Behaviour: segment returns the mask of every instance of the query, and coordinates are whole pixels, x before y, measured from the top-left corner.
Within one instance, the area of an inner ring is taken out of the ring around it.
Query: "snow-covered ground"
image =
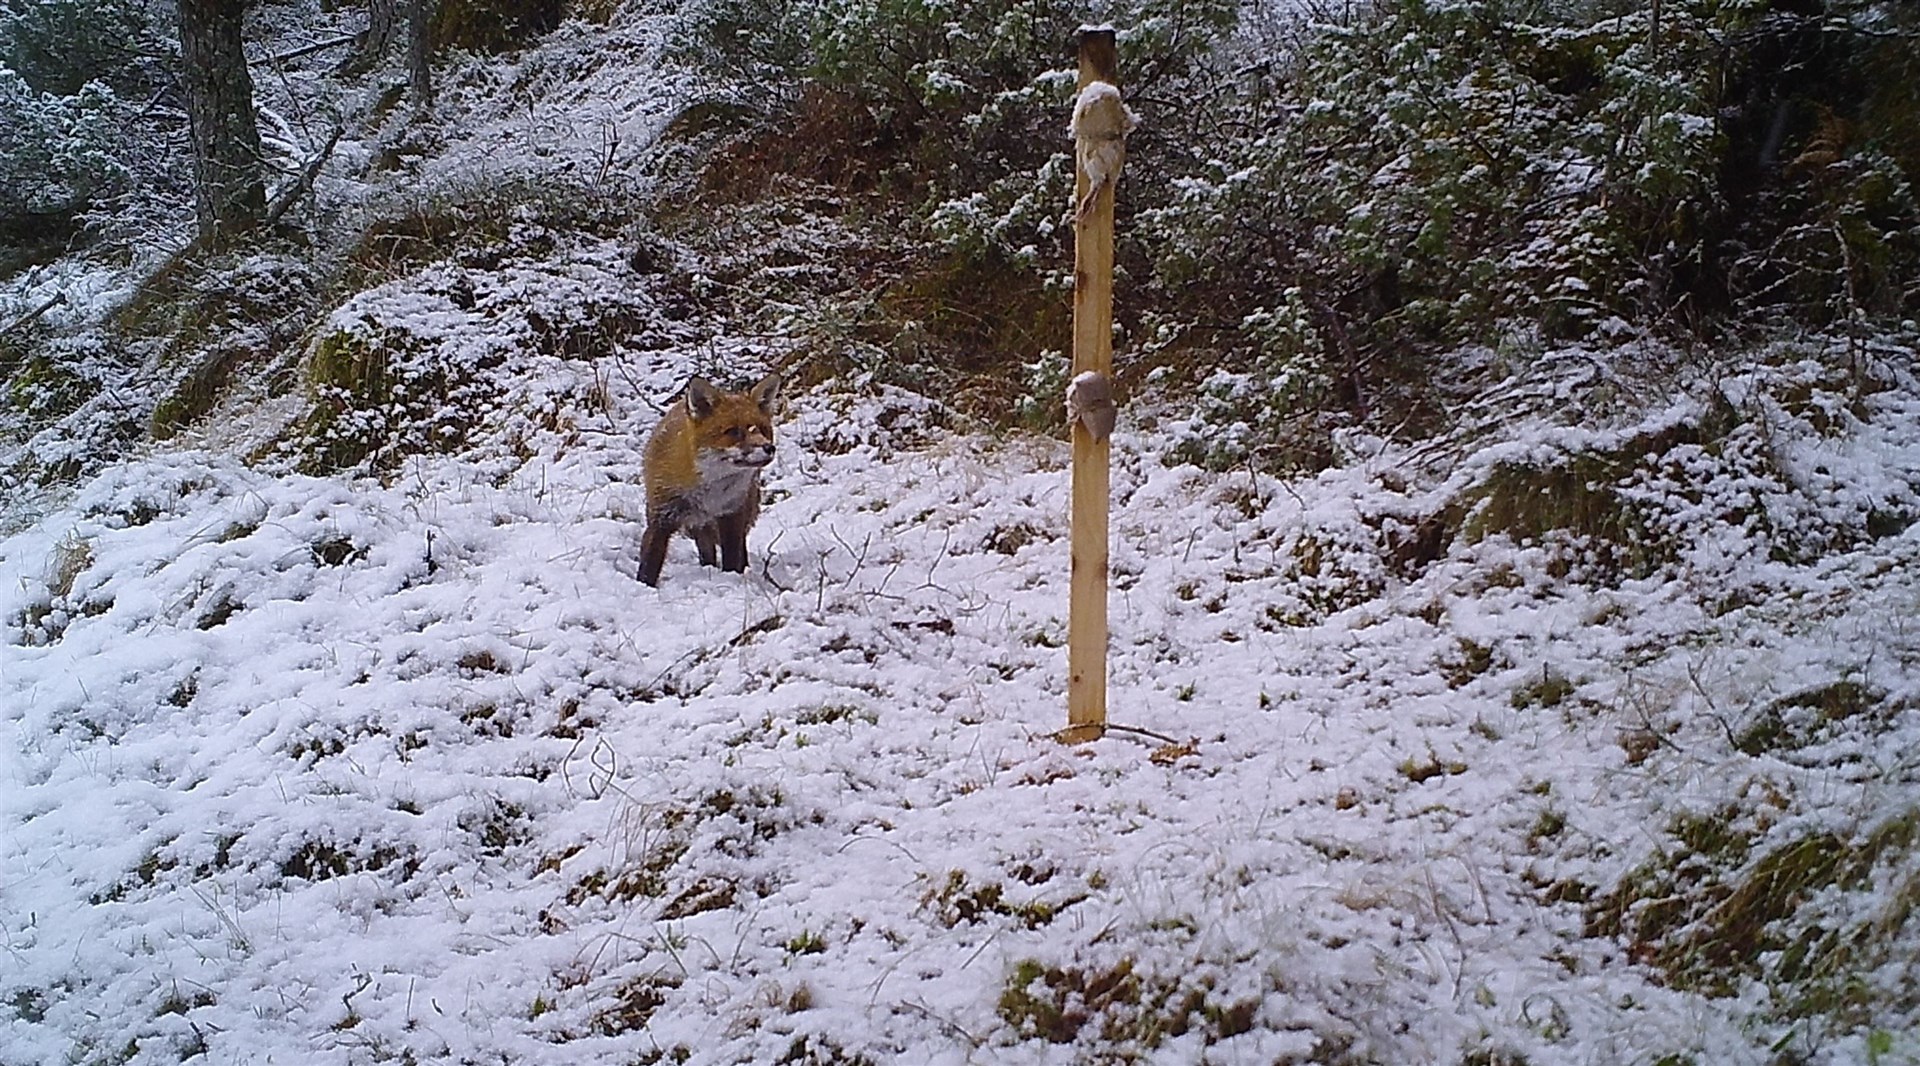
[[[412,460],[388,483],[265,472],[210,453],[161,454],[112,470],[0,549],[0,1062],[481,1063],[776,1062],[1765,1062],[1783,1030],[1751,1022],[1768,1004],[1759,984],[1720,1000],[1666,988],[1557,885],[1605,890],[1666,845],[1669,820],[1772,788],[1786,794],[1774,839],[1815,824],[1849,839],[1920,802],[1918,527],[1789,564],[1751,554],[1761,535],[1701,517],[1703,538],[1655,578],[1569,581],[1548,546],[1459,537],[1429,562],[1398,569],[1371,545],[1384,515],[1416,515],[1500,458],[1564,448],[1567,431],[1532,423],[1447,464],[1397,446],[1296,483],[1164,465],[1164,430],[1122,429],[1114,470],[1112,719],[1150,731],[1063,746],[1067,556],[1063,444],[916,432],[924,402],[894,393],[797,397],[745,576],[702,570],[679,541],[658,591],[635,581],[638,441],[654,415],[625,382],[669,377],[699,353],[680,349],[628,375],[582,360],[552,395],[607,390],[609,403],[569,410],[518,465],[453,457]],[[1846,758],[1750,758],[1730,742],[1758,707],[1842,678],[1885,692],[1894,715]],[[1816,464],[1884,494],[1913,493],[1919,401],[1909,385],[1871,398],[1873,417],[1829,438],[1776,426],[1783,465]],[[1915,1055],[1910,1016],[1840,1040],[1798,1037],[1819,1061],[1879,1060]],[[1890,898],[1912,871],[1877,869],[1855,900]],[[1860,979],[1895,991],[1916,979],[1911,955]]]
[[[1413,444],[1352,439],[1344,465],[1305,480],[1169,465],[1182,414],[1146,398],[1124,413],[1114,452],[1111,719],[1134,729],[1065,746],[1066,446],[957,432],[929,399],[842,382],[794,396],[745,576],[702,570],[678,541],[658,591],[637,582],[639,440],[692,369],[746,378],[779,354],[689,320],[615,237],[538,233],[549,254],[424,265],[340,302],[309,342],[364,328],[427,372],[483,386],[376,431],[469,434],[452,453],[410,458],[383,479],[301,475],[262,452],[308,405],[242,381],[212,417],[81,486],[0,502],[0,877],[0,1066],[58,1063],[1311,1063],[1318,1064],[1919,1062],[1920,525],[1920,396],[1911,349],[1822,344],[1730,360],[1662,400],[1680,374],[1621,377],[1625,353],[1573,353],[1492,375],[1465,432]],[[315,200],[381,203],[383,191],[644,177],[646,147],[690,91],[659,70],[647,26],[603,37],[571,26],[520,61],[461,66],[443,85],[443,132],[381,178],[379,130],[343,138]],[[1732,912],[1765,917],[1724,960],[1725,983],[1673,979],[1674,907],[1702,930]],[[1823,929],[1854,938],[1833,1010],[1800,1010],[1782,956]],[[1809,840],[1841,855],[1782,915],[1749,906],[1734,886]],[[707,263],[654,264],[699,296]],[[616,350],[571,341],[618,319]],[[1641,907],[1609,917],[1607,898],[1637,884]]]

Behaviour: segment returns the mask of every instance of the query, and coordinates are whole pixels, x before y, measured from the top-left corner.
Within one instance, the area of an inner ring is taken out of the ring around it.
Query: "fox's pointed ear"
[[[686,390],[686,401],[689,413],[696,421],[710,416],[720,395],[713,385],[702,377],[696,376],[689,381]]]
[[[780,400],[783,379],[777,371],[768,374],[750,390],[750,396],[765,414],[772,415]]]

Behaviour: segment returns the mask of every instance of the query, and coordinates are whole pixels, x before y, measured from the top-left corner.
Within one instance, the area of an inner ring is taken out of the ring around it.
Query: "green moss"
[[[1461,498],[1469,510],[1461,531],[1470,542],[1501,534],[1517,543],[1545,544],[1568,537],[1585,545],[1593,564],[1607,571],[1643,578],[1677,559],[1681,544],[1654,505],[1636,499],[1624,491],[1637,473],[1655,468],[1663,456],[1684,444],[1715,448],[1741,420],[1729,402],[1716,391],[1706,409],[1692,418],[1661,429],[1639,433],[1611,448],[1564,452],[1553,458],[1506,461],[1495,464],[1485,477]]]
[[[25,355],[7,379],[4,396],[7,406],[38,421],[52,421],[71,413],[98,391],[97,386],[56,359],[42,352]]]
[[[1084,897],[1077,897],[1057,903],[1035,898],[1023,902],[1009,898],[1005,886],[999,883],[973,883],[962,870],[950,870],[944,882],[924,893],[921,902],[947,927],[979,922],[994,916],[1016,919],[1029,930],[1047,925],[1063,910]]]
[[[150,432],[158,439],[166,439],[208,413],[226,387],[235,366],[247,352],[239,346],[221,347],[201,360],[159,401],[150,417]]]
[[[314,348],[308,374],[310,383],[318,388],[336,388],[348,391],[369,402],[381,402],[391,397],[391,388],[387,373],[389,357],[385,343],[355,332],[339,331],[323,338]]]
[[[1787,696],[1767,705],[1734,739],[1735,749],[1750,755],[1799,751],[1821,742],[1834,734],[1838,726],[1856,719],[1867,719],[1876,730],[1890,722],[1902,706],[1889,701],[1886,693],[1856,681],[1844,679]]]
[[[1627,875],[1614,889],[1593,900],[1588,911],[1589,934],[1623,937],[1633,957],[1658,967],[1675,987],[1717,996],[1735,994],[1746,979],[1770,985],[1785,1018],[1823,1017],[1842,1026],[1862,1026],[1875,1013],[1875,994],[1859,978],[1896,952],[1920,904],[1920,874],[1910,873],[1920,833],[1920,807],[1901,812],[1851,840],[1833,831],[1807,831],[1772,847],[1761,848],[1761,831],[1739,826],[1732,808],[1713,814],[1676,818],[1668,830],[1678,846]],[[1882,905],[1856,909],[1851,924],[1836,924],[1829,908],[1809,912],[1809,902],[1838,893],[1864,892],[1878,871],[1894,879]]]
[[[1153,1050],[1170,1038],[1200,1032],[1205,1046],[1251,1030],[1258,1016],[1259,998],[1230,999],[1220,996],[1211,977],[1164,976],[1140,971],[1133,959],[1125,958],[1108,967],[1050,966],[1032,958],[1016,962],[1004,982],[997,1003],[997,1014],[1024,1039],[1043,1039],[1057,1044],[1074,1041],[1091,1028],[1105,1042],[1120,1048]],[[1144,1058],[1135,1052],[1110,1056],[1117,1059]]]
[[[1554,707],[1559,705],[1574,693],[1575,687],[1572,682],[1549,667],[1542,666],[1540,678],[1516,690],[1509,701],[1516,710],[1532,707]]]
[[[312,348],[306,371],[312,405],[299,427],[295,449],[303,472],[321,474],[364,466],[385,467],[404,455],[448,451],[463,445],[472,429],[470,418],[457,413],[466,376],[423,348],[425,342],[411,335],[388,331],[372,334],[342,329],[321,338]]]

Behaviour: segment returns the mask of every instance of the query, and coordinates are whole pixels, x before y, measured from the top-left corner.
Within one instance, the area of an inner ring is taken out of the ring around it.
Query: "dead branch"
[[[296,181],[279,192],[268,206],[264,219],[264,227],[271,228],[305,195],[311,191],[319,171],[330,156],[344,130],[343,126],[336,125],[324,146],[303,168]]]
[[[10,334],[32,323],[54,307],[67,303],[67,297],[64,291],[49,298],[32,310],[20,316],[0,331],[0,335]]]

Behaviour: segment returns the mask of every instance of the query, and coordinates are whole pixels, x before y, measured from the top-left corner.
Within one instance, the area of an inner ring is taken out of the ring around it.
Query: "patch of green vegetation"
[[[1258,627],[1269,631],[1277,627],[1294,628],[1316,625],[1332,615],[1374,600],[1386,590],[1385,569],[1375,565],[1381,563],[1380,547],[1369,539],[1359,542],[1340,540],[1332,533],[1308,530],[1291,537],[1283,550],[1285,600],[1265,606]],[[1224,593],[1201,605],[1212,612],[1225,605]],[[1275,575],[1268,573],[1252,573],[1236,578],[1231,570],[1227,576],[1230,581]]]
[[[1833,737],[1845,723],[1864,720],[1876,727],[1885,727],[1903,707],[1890,699],[1887,693],[1854,680],[1843,679],[1786,696],[1767,705],[1734,739],[1734,748],[1748,755],[1799,752]]]
[[[148,431],[159,440],[171,436],[208,413],[245,366],[264,364],[287,351],[308,326],[318,293],[309,264],[295,255],[254,253],[238,259],[189,254],[167,262],[144,281],[135,295],[108,318],[110,332],[129,341],[160,338],[161,396],[148,419]]]
[[[1467,764],[1456,760],[1443,760],[1434,752],[1430,750],[1424,758],[1411,756],[1401,762],[1398,768],[1401,775],[1416,784],[1423,783],[1436,777],[1457,775],[1466,772],[1469,768]]]
[[[1494,648],[1464,637],[1456,638],[1456,651],[1442,663],[1450,689],[1458,689],[1490,671],[1496,663]]]
[[[341,755],[346,749],[350,741],[368,733],[349,734],[339,727],[330,725],[322,727],[309,727],[309,732],[291,741],[286,750],[287,756],[300,764]]]
[[[1567,823],[1565,813],[1551,806],[1541,810],[1527,833],[1527,838],[1530,849],[1538,849],[1543,842],[1558,836],[1565,830]]]
[[[7,407],[38,422],[51,422],[71,413],[98,391],[98,386],[51,355],[37,351],[26,356],[7,378],[4,396]]]
[[[152,886],[161,875],[179,865],[171,858],[163,856],[158,849],[146,853],[134,869],[112,885],[91,895],[88,901],[97,906],[107,903],[120,902],[139,889]]]
[[[315,399],[304,425],[307,458],[301,466],[312,473],[351,468],[367,460],[382,442],[385,419],[374,420],[364,417],[392,404],[394,387],[389,378],[389,343],[406,343],[403,337],[375,338],[356,332],[343,330],[323,337],[313,348],[307,375]],[[444,380],[434,391],[444,393]]]
[[[234,369],[250,352],[240,345],[221,345],[198,360],[157,403],[150,416],[150,432],[157,439],[169,438],[210,411],[228,384]]]
[[[849,704],[827,704],[801,711],[796,717],[796,724],[800,726],[815,726],[832,724],[861,722],[870,725],[877,724],[879,719],[877,713]]]
[[[157,1015],[184,1015],[193,1010],[211,1006],[217,1001],[210,991],[201,989],[187,995],[176,985],[161,1002],[157,1010]]]
[[[672,832],[664,838],[651,842],[642,860],[621,871],[595,870],[582,877],[566,894],[569,905],[577,905],[591,897],[628,902],[643,898],[657,898],[665,894],[669,887],[667,875],[687,852],[689,844],[683,833]]]
[[[922,896],[921,903],[946,927],[975,923],[992,916],[1016,919],[1029,930],[1049,924],[1062,911],[1085,897],[1070,898],[1057,903],[1035,898],[1023,902],[1009,899],[1005,885],[992,882],[975,884],[963,870],[950,870],[944,881],[928,889]]]
[[[1258,1015],[1259,998],[1223,999],[1211,977],[1185,975],[1170,977],[1141,972],[1130,957],[1108,967],[1050,966],[1036,959],[1021,960],[1009,972],[996,1005],[998,1014],[1022,1039],[1042,1039],[1055,1043],[1072,1042],[1091,1028],[1105,1043],[1152,1051],[1167,1039],[1198,1031],[1207,1045],[1251,1030]]]
[[[354,874],[395,869],[398,881],[410,880],[421,867],[420,857],[391,844],[368,845],[357,840],[342,844],[320,839],[308,839],[280,864],[279,875],[284,878],[317,882]]]
[[[1504,1048],[1480,1048],[1467,1053],[1461,1060],[1461,1066],[1530,1066],[1530,1061],[1523,1053]]]
[[[736,823],[737,831],[720,831],[716,846],[733,854],[748,854],[761,842],[768,841],[799,825],[820,823],[824,817],[819,811],[801,812],[791,808],[783,791],[777,787],[755,783],[742,790],[727,788],[716,789],[702,797],[697,809],[702,818],[729,819]]]
[[[661,909],[660,920],[665,921],[679,920],[710,911],[726,909],[734,906],[738,898],[740,884],[732,878],[701,876],[665,903]]]
[[[790,956],[821,954],[827,950],[828,944],[824,936],[806,928],[785,941],[784,948]]]
[[[609,1003],[594,1014],[590,1023],[593,1032],[602,1036],[613,1036],[645,1029],[652,1016],[666,1001],[669,993],[682,984],[680,977],[665,973],[656,973],[626,980],[616,987]]]
[[[1716,996],[1736,995],[1744,981],[1758,980],[1769,986],[1784,1019],[1818,1018],[1846,1030],[1868,1026],[1883,1005],[1861,977],[1892,956],[1920,907],[1920,874],[1911,873],[1920,839],[1920,807],[1899,813],[1850,838],[1830,830],[1808,830],[1769,846],[1764,832],[1730,808],[1712,814],[1677,817],[1667,830],[1677,846],[1633,871],[1587,906],[1588,933],[1623,938],[1632,956],[1661,970],[1675,987]],[[1858,909],[1851,923],[1836,922],[1830,906],[1834,893],[1865,893],[1879,881],[1881,904]]]
[[[1682,446],[1715,447],[1741,422],[1737,410],[1717,391],[1704,411],[1670,426],[1636,434],[1610,448],[1567,451],[1550,460],[1529,459],[1499,462],[1460,500],[1468,509],[1461,533],[1471,543],[1499,534],[1521,544],[1573,543],[1581,550],[1566,553],[1565,566],[1575,559],[1606,574],[1645,577],[1676,560],[1682,544],[1655,506],[1626,491],[1635,474],[1655,468],[1667,454]]]
[[[1516,709],[1535,707],[1549,708],[1558,706],[1575,692],[1575,684],[1550,667],[1543,665],[1538,679],[1516,690],[1511,697],[1510,703]]]
[[[413,454],[452,452],[467,443],[477,426],[479,414],[494,390],[480,376],[497,364],[498,356],[458,364],[444,357],[427,339],[394,329],[341,330],[325,335],[313,345],[306,369],[312,405],[297,427],[293,448],[303,472],[318,474],[361,467],[386,468]]]
[[[527,843],[532,837],[528,814],[524,807],[514,803],[489,799],[478,808],[465,813],[456,821],[459,828],[477,838],[484,852],[495,855],[503,854],[507,849]]]
[[[1544,465],[1516,462],[1498,464],[1474,493],[1478,506],[1468,518],[1463,532],[1474,542],[1495,534],[1506,535],[1518,543],[1539,543],[1550,533],[1565,532],[1609,545],[1620,552],[1630,571],[1643,574],[1664,558],[1643,514],[1619,495],[1615,482],[1627,472],[1617,457],[1582,453],[1567,456],[1560,465]]]
[[[816,1034],[807,1034],[795,1038],[776,1062],[780,1066],[877,1066],[873,1059],[863,1054],[850,1053],[842,1046],[830,1038]]]
[[[29,599],[18,614],[18,621],[28,644],[49,644],[60,639],[73,615],[92,616],[103,613],[111,607],[112,600],[91,601],[76,605],[70,602],[76,582],[94,563],[91,541],[69,534],[54,545],[48,563],[46,596]]]

